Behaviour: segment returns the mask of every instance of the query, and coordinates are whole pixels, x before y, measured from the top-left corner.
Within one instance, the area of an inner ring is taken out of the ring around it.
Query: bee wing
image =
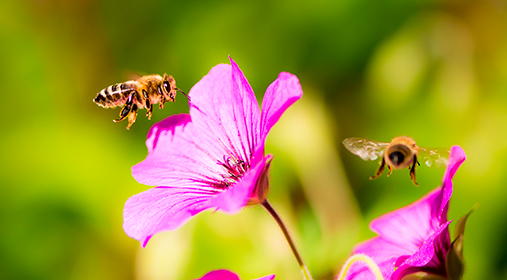
[[[346,138],[343,142],[344,146],[352,153],[358,156],[362,159],[366,161],[368,160],[372,161],[377,159],[383,156],[383,152],[389,143],[380,142],[372,140],[361,138]]]
[[[418,152],[418,158],[425,164],[430,167],[433,166],[440,167],[438,168],[447,166],[450,150],[445,148],[431,148],[419,147]]]
[[[123,78],[125,78],[125,80],[137,80],[143,76],[145,76],[140,73],[129,70],[123,70],[121,74],[122,74]]]

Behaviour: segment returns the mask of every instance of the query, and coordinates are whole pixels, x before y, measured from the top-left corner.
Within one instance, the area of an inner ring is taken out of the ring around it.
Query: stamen
[[[225,170],[224,174],[221,174],[223,181],[220,182],[222,188],[226,188],[240,180],[240,179],[246,172],[249,168],[248,164],[246,164],[243,160],[239,159],[235,159],[230,157],[224,156],[223,161],[217,160],[216,163],[224,168]]]

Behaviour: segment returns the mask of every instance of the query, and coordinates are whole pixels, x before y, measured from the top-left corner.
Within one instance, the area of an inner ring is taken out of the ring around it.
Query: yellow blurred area
[[[345,150],[340,142],[346,137],[361,137],[387,142],[397,135],[411,135],[422,147],[462,146],[469,157],[455,177],[449,217],[456,220],[479,202],[481,206],[469,217],[464,240],[465,279],[507,279],[507,203],[507,163],[507,13],[505,0],[383,1],[367,0],[353,1],[187,1],[9,0],[0,2],[0,71],[2,110],[0,141],[0,279],[195,279],[214,269],[231,269],[247,280],[275,273],[278,279],[301,279],[297,264],[275,221],[259,206],[248,207],[233,216],[211,211],[202,212],[179,229],[155,235],[144,249],[122,231],[122,211],[126,198],[150,188],[135,182],[129,169],[147,156],[145,137],[152,124],[172,114],[188,112],[187,100],[180,95],[162,110],[155,108],[151,122],[141,113],[129,132],[125,122],[113,123],[120,109],[104,110],[91,101],[104,87],[127,80],[126,73],[168,73],[175,77],[178,87],[187,92],[217,63],[228,63],[228,54],[238,63],[261,101],[264,91],[282,70],[298,75],[305,94],[281,118],[269,135],[265,150],[273,155],[269,201],[284,219],[315,279],[333,279],[356,243],[375,236],[367,227],[371,219],[415,201],[440,184],[444,169],[419,167],[417,173],[419,188],[413,186],[405,169],[369,182],[378,165],[374,162],[365,162]]]

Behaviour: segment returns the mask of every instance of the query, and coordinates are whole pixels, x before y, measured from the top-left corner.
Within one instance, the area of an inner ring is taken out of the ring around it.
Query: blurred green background
[[[465,237],[466,279],[507,279],[507,172],[507,82],[506,1],[441,0],[245,1],[183,1],[9,0],[0,2],[0,70],[2,110],[1,124],[0,265],[0,279],[194,279],[213,269],[225,268],[238,272],[244,280],[275,273],[278,279],[301,279],[297,265],[277,225],[260,206],[249,207],[233,216],[206,211],[177,230],[156,235],[144,250],[122,230],[122,207],[127,198],[150,187],[135,182],[129,168],[146,158],[145,136],[153,123],[175,113],[188,112],[187,100],[179,94],[175,104],[167,104],[164,110],[155,109],[152,121],[145,119],[143,110],[130,131],[125,130],[126,122],[113,123],[120,109],[104,110],[91,101],[102,88],[127,79],[127,72],[173,74],[179,87],[187,92],[217,63],[228,63],[228,54],[239,64],[260,100],[268,86],[282,70],[298,75],[305,93],[302,99],[287,111],[268,137],[267,152],[274,154],[270,200],[288,224],[315,279],[330,279],[337,273],[355,244],[375,235],[367,227],[373,218],[415,201],[439,185],[444,170],[422,166],[418,170],[419,188],[413,186],[405,169],[369,182],[368,178],[378,166],[376,162],[365,162],[345,150],[340,142],[347,137],[361,137],[388,142],[396,135],[411,135],[421,146],[438,147],[462,146],[469,157],[456,176],[449,217],[456,219],[470,210],[476,202],[481,204],[468,221]]]

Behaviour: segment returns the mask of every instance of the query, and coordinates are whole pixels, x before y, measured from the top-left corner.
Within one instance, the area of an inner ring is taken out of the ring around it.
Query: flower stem
[[[292,238],[289,233],[287,228],[282,220],[278,214],[273,208],[266,198],[262,203],[261,203],[264,207],[272,216],[275,219],[282,231],[298,263],[304,278],[304,279],[308,280],[312,280],[311,274],[310,273],[308,269],[304,263],[298,251]]]
[[[372,271],[374,275],[376,280],[384,280],[383,276],[377,264],[369,257],[363,254],[355,254],[348,259],[344,265],[339,275],[336,279],[337,280],[344,280],[346,276],[348,271],[354,262],[364,262],[368,268]]]

